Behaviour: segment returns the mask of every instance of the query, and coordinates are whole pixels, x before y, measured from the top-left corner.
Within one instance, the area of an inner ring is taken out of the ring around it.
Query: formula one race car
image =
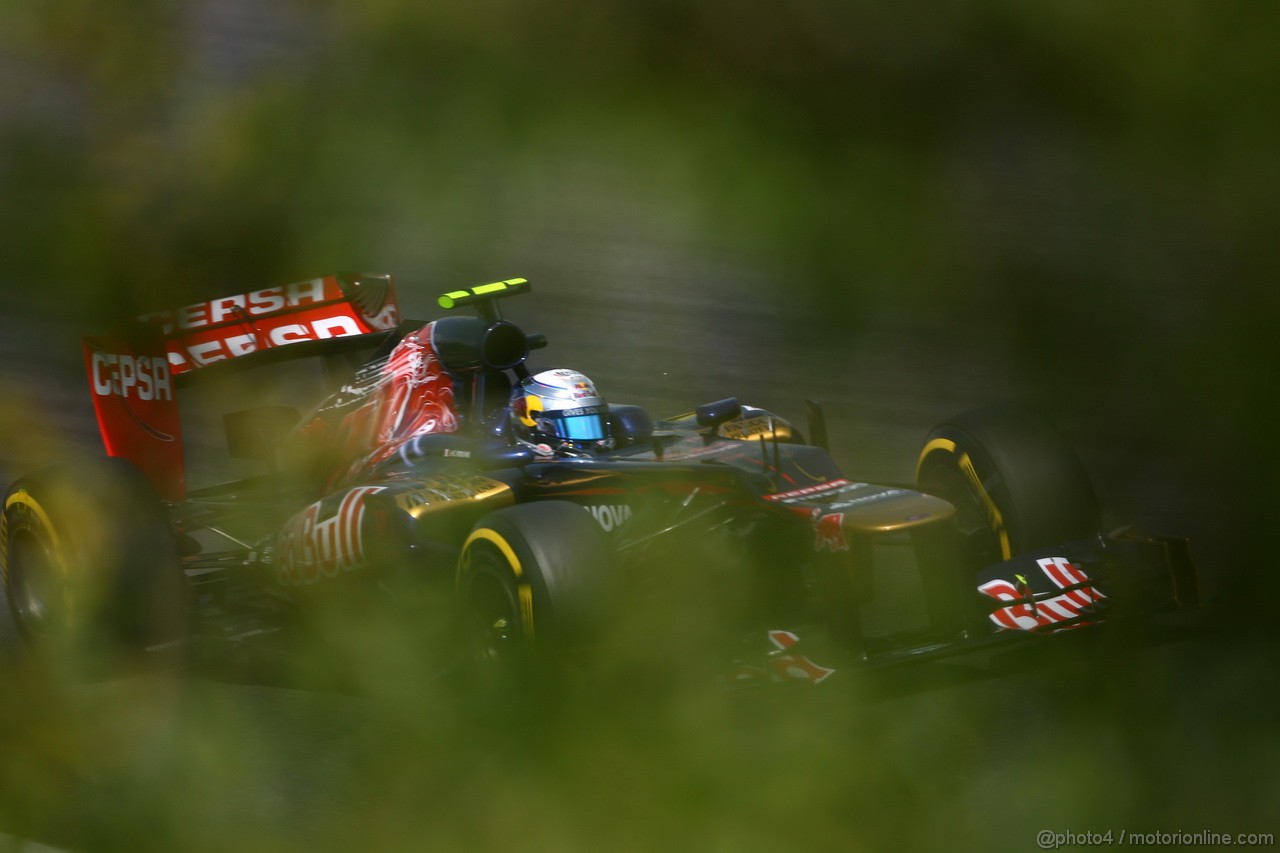
[[[846,475],[828,455],[822,409],[808,402],[806,428],[730,397],[657,422],[639,407],[606,403],[590,379],[573,369],[531,370],[526,359],[548,341],[500,317],[500,300],[530,290],[519,278],[446,293],[438,305],[473,310],[428,322],[402,321],[389,276],[341,274],[151,314],[117,337],[84,339],[85,361],[107,458],[101,465],[63,467],[20,480],[7,491],[0,530],[0,567],[20,633],[35,645],[65,641],[153,649],[212,638],[233,641],[279,631],[319,599],[386,599],[403,608],[407,589],[447,589],[421,618],[449,619],[463,665],[518,670],[568,658],[609,642],[624,613],[643,615],[629,624],[712,643],[730,681],[825,680],[833,671],[941,656],[1081,628],[1122,616],[1195,603],[1198,580],[1184,540],[1101,532],[1093,491],[1077,458],[1048,424],[1021,408],[984,409],[947,420],[926,437],[912,485],[872,485]],[[238,473],[209,485],[194,484],[218,453]],[[188,415],[187,402],[215,409],[220,422]]]

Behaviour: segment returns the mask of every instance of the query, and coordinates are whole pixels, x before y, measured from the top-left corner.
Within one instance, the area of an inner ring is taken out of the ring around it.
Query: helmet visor
[[[607,437],[606,423],[603,413],[605,407],[594,407],[568,410],[561,412],[543,412],[543,421],[557,437],[570,441],[600,441]]]

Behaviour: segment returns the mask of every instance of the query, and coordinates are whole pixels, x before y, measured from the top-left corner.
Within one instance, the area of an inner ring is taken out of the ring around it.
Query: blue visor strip
[[[605,439],[604,418],[599,415],[583,415],[556,419],[557,427],[557,434],[562,438],[574,441],[601,440]]]

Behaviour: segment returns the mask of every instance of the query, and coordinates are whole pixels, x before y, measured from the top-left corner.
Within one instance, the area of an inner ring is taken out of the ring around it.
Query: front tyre
[[[941,496],[956,505],[958,526],[969,537],[977,561],[982,565],[1008,559],[1015,554],[1095,535],[1101,526],[1095,493],[1081,462],[1062,437],[1045,419],[1024,407],[996,406],[963,413],[938,425],[928,435],[918,461],[916,479],[922,490]]]
[[[597,636],[603,591],[611,565],[608,539],[590,513],[574,503],[546,501],[505,508],[487,515],[476,524],[463,546],[457,573],[457,591],[471,665],[504,677],[521,678],[555,669]]]

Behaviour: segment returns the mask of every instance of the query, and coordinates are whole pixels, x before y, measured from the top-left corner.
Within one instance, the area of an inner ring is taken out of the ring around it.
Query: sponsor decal
[[[595,387],[590,381],[577,381],[573,383],[572,394],[572,399],[576,400],[586,398],[599,396]]]
[[[318,311],[315,316],[278,318],[255,323],[249,332],[221,335],[212,330],[200,335],[190,335],[170,345],[169,360],[175,371],[180,372],[245,355],[259,350],[285,346],[296,343],[357,335],[367,331],[355,316],[347,314],[325,314]]]
[[[890,500],[915,493],[905,489],[889,488],[862,483],[854,483],[844,479],[837,479],[832,481],[776,494],[764,495],[764,500],[785,505],[821,502],[825,510],[833,511],[850,509],[858,506]]]
[[[1014,602],[995,611],[989,617],[999,630],[1048,631],[1064,630],[1092,623],[1083,621],[1065,625],[1059,624],[1088,614],[1107,597],[1091,585],[1091,580],[1079,567],[1062,557],[1051,557],[1036,560],[1038,567],[1061,593],[1037,598],[1032,593],[1026,577],[1015,574],[1015,580],[998,579],[983,583],[977,590],[999,601]]]
[[[718,432],[722,437],[735,440],[747,440],[762,436],[769,437],[776,433],[781,438],[790,438],[791,432],[788,424],[773,416],[763,415],[729,421],[720,425]]]
[[[610,532],[628,520],[632,517],[632,508],[628,505],[590,505],[586,508],[606,532]]]
[[[597,414],[604,414],[607,410],[607,406],[588,406],[558,410],[554,410],[555,415],[561,417],[573,417]]]
[[[858,506],[890,500],[900,496],[914,494],[906,489],[886,488],[863,496],[834,501],[827,505],[828,510],[844,510]]]
[[[804,500],[811,500],[832,495],[850,488],[865,486],[867,484],[853,483],[845,479],[837,479],[828,482],[780,493],[765,495],[764,499],[773,502],[789,504]]]
[[[823,513],[816,509],[812,513],[814,532],[814,551],[820,551],[827,550],[832,552],[847,551],[849,547],[844,531],[844,513]]]
[[[279,556],[277,575],[280,584],[296,586],[314,583],[324,577],[330,577],[362,567],[364,563],[364,548],[362,526],[367,508],[365,501],[367,497],[385,490],[383,486],[364,486],[350,490],[343,496],[333,514],[322,517],[327,500],[313,503],[291,520],[280,536],[277,551]]]
[[[156,312],[144,315],[139,319],[158,325],[164,335],[171,335],[178,331],[185,331],[247,320],[305,306],[343,298],[342,292],[331,279],[321,278],[280,287],[274,287],[186,306],[175,310]]]
[[[87,337],[81,340],[91,399],[104,447],[108,455],[131,460],[165,500],[181,500],[185,493],[185,468],[181,437],[181,423],[172,372],[161,350],[138,352],[127,342],[115,339]]]
[[[115,396],[143,401],[162,400],[172,400],[171,374],[164,358],[109,353],[100,351],[93,351],[90,356],[90,369],[91,383],[94,393],[99,396]]]
[[[357,292],[348,298],[336,275],[318,279],[195,303],[176,310],[150,313],[138,318],[157,327],[167,338],[168,359],[174,373],[180,373],[261,350],[303,342],[356,335],[393,328],[398,321],[398,309],[389,289]],[[381,293],[375,304],[365,305],[375,292]]]
[[[429,478],[418,486],[408,491],[398,493],[395,497],[396,504],[415,518],[440,505],[473,500],[483,500],[508,490],[507,486],[499,481],[479,475],[448,476]]]
[[[783,630],[770,630],[767,637],[775,650],[767,654],[765,667],[741,666],[732,673],[731,680],[738,683],[767,680],[772,682],[803,681],[819,685],[837,670],[819,665],[803,655],[794,652],[793,648],[800,642],[799,636],[792,632]]]

